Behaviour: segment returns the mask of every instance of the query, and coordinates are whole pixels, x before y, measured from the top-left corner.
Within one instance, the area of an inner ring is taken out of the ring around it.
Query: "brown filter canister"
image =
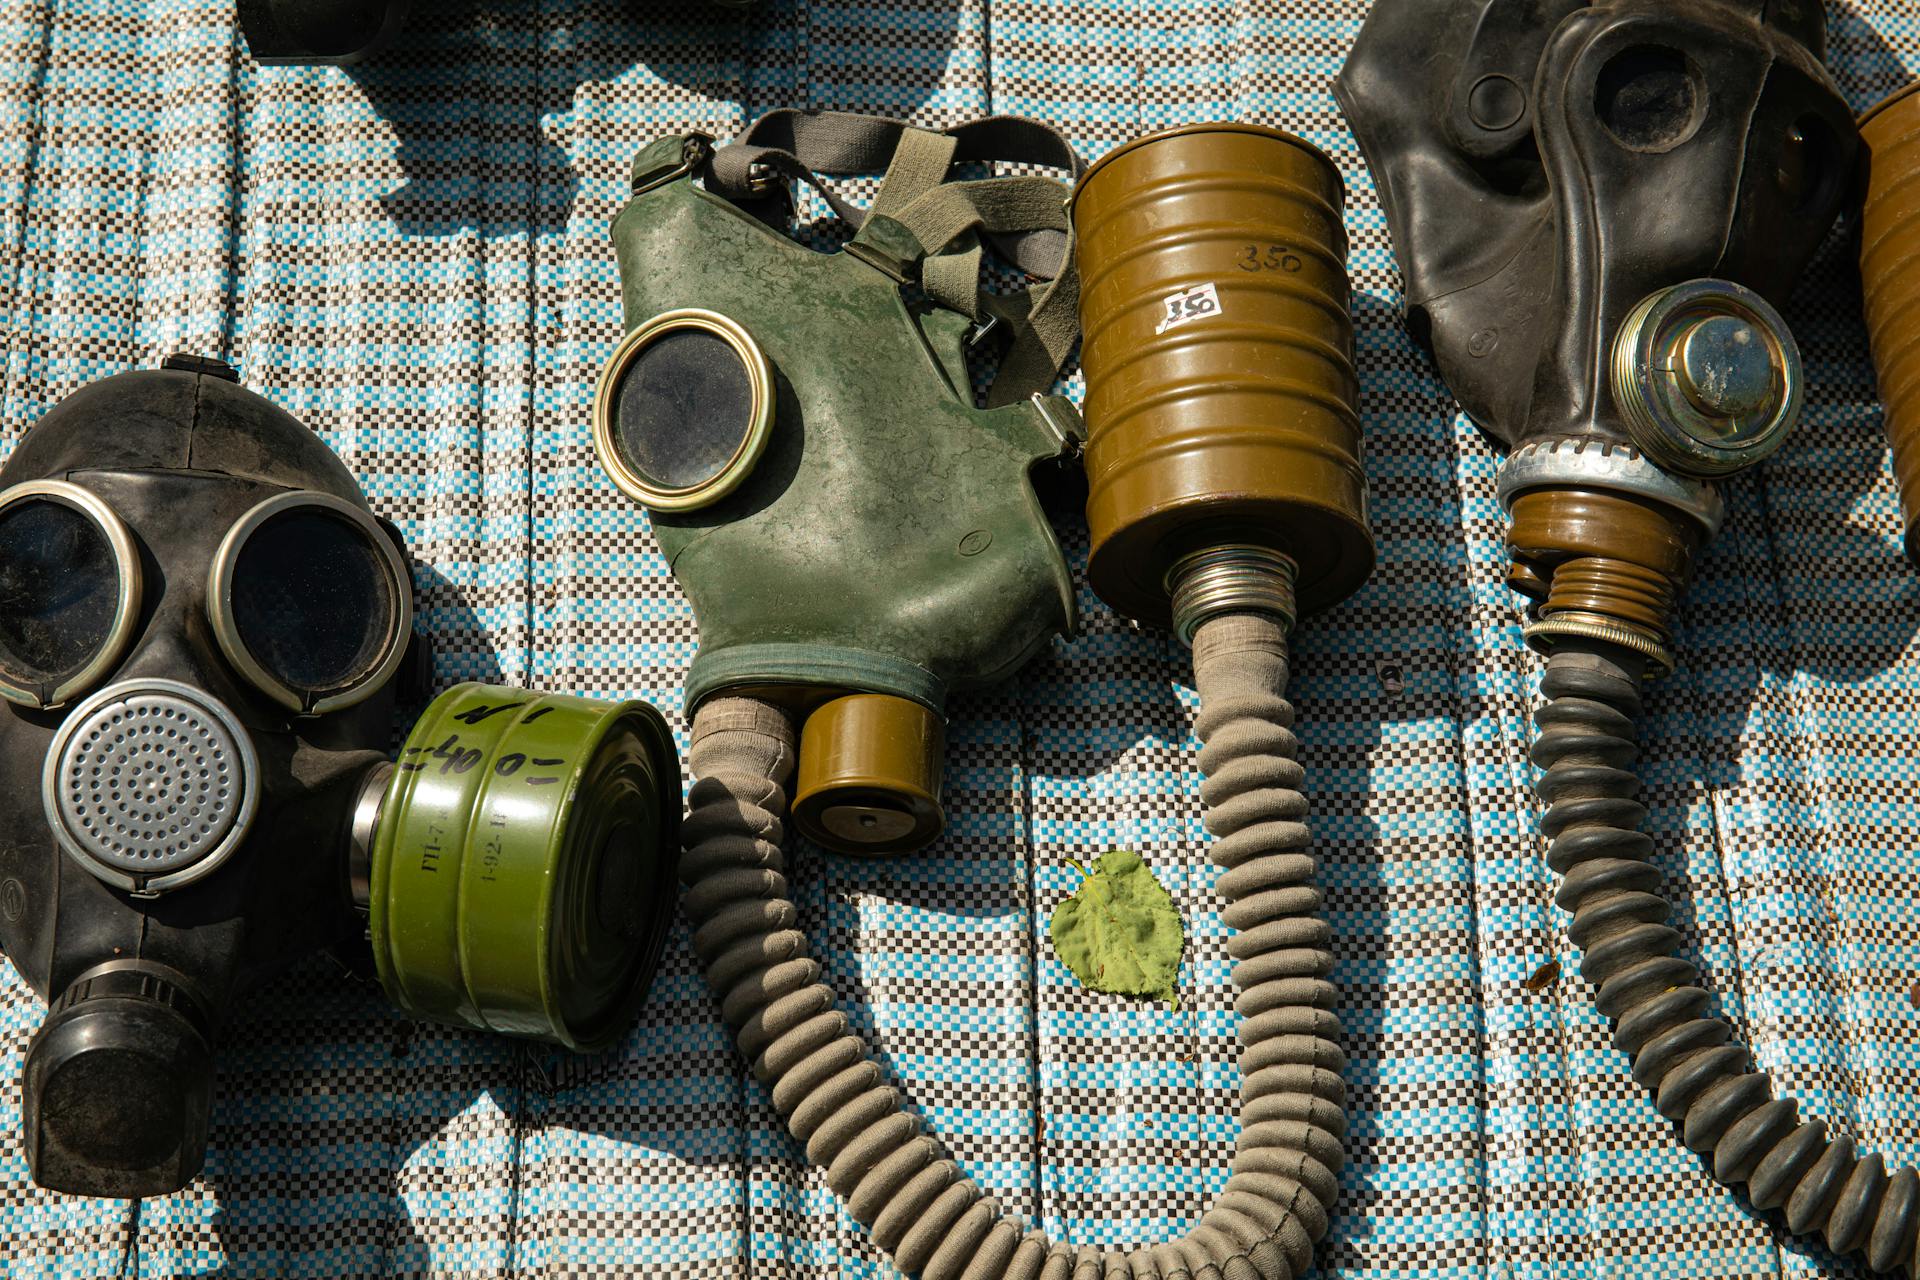
[[[873,855],[907,852],[929,845],[945,826],[940,797],[945,740],[944,723],[934,711],[906,699],[876,694],[850,694],[824,703],[807,717],[802,728],[792,811],[794,823],[806,836],[825,847],[843,853]]]
[[[1071,203],[1081,269],[1091,586],[1121,614],[1164,626],[1170,621],[1167,575],[1175,563],[1193,552],[1234,544],[1263,545],[1297,560],[1296,596],[1302,613],[1330,606],[1357,589],[1371,571],[1375,552],[1367,524],[1340,176],[1325,152],[1290,134],[1254,125],[1219,123],[1188,126],[1143,137],[1107,153],[1080,180]]]
[[[1867,159],[1860,260],[1866,321],[1906,527],[1906,547],[1909,558],[1920,564],[1920,95],[1918,82],[1878,103],[1859,120]]]

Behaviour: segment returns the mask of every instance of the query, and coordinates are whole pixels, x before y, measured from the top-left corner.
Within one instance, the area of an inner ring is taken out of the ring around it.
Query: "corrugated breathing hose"
[[[1193,641],[1204,801],[1224,898],[1241,1026],[1242,1127],[1226,1189],[1186,1238],[1124,1254],[1056,1244],[1007,1215],[925,1135],[823,984],[788,896],[781,845],[795,734],[784,711],[747,698],[713,699],[696,714],[690,762],[695,777],[681,869],[695,946],[737,1041],[788,1127],[859,1221],[902,1270],[941,1280],[1292,1280],[1310,1268],[1314,1244],[1327,1230],[1343,1158],[1345,1088],[1328,926],[1321,917],[1290,707],[1286,699],[1286,623],[1263,613],[1226,613],[1202,623]]]
[[[1829,1138],[1823,1121],[1800,1121],[1794,1101],[1773,1098],[1769,1078],[1751,1066],[1749,1051],[1725,1020],[1704,1014],[1711,1000],[1694,965],[1676,955],[1682,936],[1665,923],[1670,907],[1657,893],[1662,875],[1649,861],[1653,842],[1638,829],[1647,811],[1637,800],[1635,724],[1643,659],[1619,647],[1597,642],[1559,644],[1547,663],[1533,761],[1545,771],[1536,791],[1548,807],[1542,820],[1550,865],[1563,879],[1556,901],[1574,915],[1568,934],[1583,951],[1581,970],[1597,991],[1597,1007],[1614,1021],[1614,1043],[1631,1057],[1634,1079],[1655,1091],[1659,1113],[1681,1124],[1684,1144],[1709,1159],[1715,1178],[1731,1187],[1743,1184],[1756,1208],[1780,1210],[1793,1233],[1819,1232],[1838,1254],[1860,1253],[1875,1271],[1906,1267],[1920,1276],[1915,1237],[1920,1228],[1920,1175],[1906,1167],[1889,1176],[1879,1155],[1858,1156],[1850,1137]]]

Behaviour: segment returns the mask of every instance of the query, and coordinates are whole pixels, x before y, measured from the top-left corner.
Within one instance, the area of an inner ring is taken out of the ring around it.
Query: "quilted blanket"
[[[993,111],[1055,120],[1088,158],[1149,128],[1227,116],[1289,128],[1328,148],[1344,170],[1379,571],[1356,599],[1300,628],[1294,686],[1343,988],[1353,1123],[1342,1194],[1318,1273],[1343,1279],[1852,1276],[1715,1185],[1629,1076],[1579,978],[1543,856],[1523,747],[1540,665],[1521,645],[1492,487],[1497,463],[1401,328],[1389,239],[1363,164],[1328,89],[1365,12],[1362,0],[764,0],[742,12],[691,0],[420,0],[397,47],[357,69],[258,67],[235,32],[230,0],[0,0],[0,456],[57,400],[90,380],[186,349],[224,358],[333,445],[418,554],[421,614],[441,684],[468,678],[655,701],[686,740],[680,685],[697,633],[641,513],[594,466],[587,415],[593,377],[622,330],[609,231],[633,152],[664,131],[728,134],[775,106],[857,109],[941,126]],[[841,1004],[957,1160],[1010,1208],[1074,1242],[1125,1244],[1185,1229],[1225,1181],[1238,1081],[1224,935],[1200,822],[1187,654],[1164,634],[1124,626],[1082,587],[1083,628],[1009,683],[953,707],[946,836],[924,855],[871,863],[800,851],[794,889]],[[32,1186],[19,1140],[21,1057],[43,1005],[0,966],[0,1277],[886,1277],[894,1274],[790,1140],[726,1038],[680,925],[640,1025],[619,1049],[590,1059],[408,1021],[326,957],[312,958],[239,1009],[222,1050],[207,1171],[181,1194],[136,1204],[55,1197]],[[1920,575],[1906,563],[1852,264],[1855,227],[1840,226],[1790,305],[1811,388],[1803,426],[1769,465],[1728,484],[1729,518],[1679,616],[1681,670],[1653,687],[1646,743],[1656,853],[1694,956],[1767,1067],[1808,1113],[1905,1163],[1920,1158],[1920,762]],[[1139,850],[1173,892],[1193,934],[1177,1009],[1083,991],[1047,947],[1045,921],[1089,860],[1116,846]],[[1832,64],[1857,108],[1920,72],[1920,18],[1905,0],[1828,0]],[[1056,522],[1077,574],[1085,567],[1085,522],[1067,511]]]

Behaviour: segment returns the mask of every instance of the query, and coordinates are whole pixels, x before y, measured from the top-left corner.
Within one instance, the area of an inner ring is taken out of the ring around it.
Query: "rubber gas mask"
[[[1072,260],[1065,258],[1064,187],[1040,177],[945,183],[950,163],[996,155],[1070,167],[1073,153],[1054,133],[1027,122],[992,120],[937,135],[870,118],[777,112],[720,152],[699,135],[660,138],[634,162],[634,196],[613,225],[629,333],[607,364],[594,402],[595,447],[614,483],[650,509],[654,532],[697,616],[701,643],[686,684],[689,714],[717,695],[750,689],[807,717],[797,816],[810,837],[845,852],[892,853],[924,846],[939,833],[944,704],[949,692],[1003,680],[1073,620],[1070,575],[1029,477],[1035,467],[1076,448],[1081,423],[1070,401],[1044,394],[1074,340]],[[848,249],[831,255],[800,245],[762,217],[783,223],[789,177],[879,170],[898,149],[899,159]],[[1006,234],[1023,264],[1060,279],[1032,294],[998,298],[978,292],[982,235]],[[993,331],[1014,335],[987,409],[975,409],[965,353],[968,342],[998,341]],[[902,292],[910,272],[926,287],[920,298]]]
[[[1792,337],[1776,311],[1850,190],[1860,138],[1823,64],[1824,16],[1819,3],[1572,3],[1382,0],[1370,13],[1337,89],[1380,188],[1405,283],[1408,318],[1468,415],[1510,450],[1497,484],[1508,514],[1509,582],[1530,604],[1525,637],[1548,656],[1532,759],[1540,768],[1541,827],[1582,967],[1635,1075],[1717,1178],[1841,1254],[1860,1252],[1874,1269],[1920,1268],[1920,1174],[1887,1168],[1774,1092],[1679,950],[1632,771],[1641,681],[1673,667],[1671,611],[1724,509],[1715,482],[1764,458],[1791,428],[1801,402],[1801,370]]]
[[[1337,1197],[1345,1120],[1330,928],[1321,917],[1287,688],[1287,638],[1297,614],[1334,605],[1370,571],[1339,173],[1310,143],[1257,125],[1199,125],[1141,139],[1102,158],[1070,197],[1085,288],[1049,254],[1028,261],[1058,283],[1022,297],[978,293],[981,239],[1025,232],[1047,248],[1064,239],[1063,187],[1038,178],[946,183],[950,161],[1000,150],[1027,161],[1073,164],[1049,133],[992,120],[939,136],[872,119],[781,113],[717,152],[702,139],[663,139],[635,164],[636,196],[614,224],[630,333],[607,366],[596,403],[596,444],[610,474],[653,511],[655,531],[695,609],[702,643],[688,680],[694,778],[681,871],[694,945],[740,1049],[825,1180],[903,1272],[949,1277],[1302,1275]],[[1243,1026],[1243,1131],[1226,1189],[1190,1234],[1128,1253],[1072,1249],[1006,1215],[929,1137],[835,1004],[787,896],[785,821],[837,850],[893,853],[937,834],[941,707],[947,689],[1003,678],[1071,622],[1069,577],[1027,480],[1031,470],[1078,440],[1078,416],[1043,392],[1084,324],[1091,586],[1121,614],[1171,628],[1193,648],[1201,768]],[[722,194],[753,204],[811,169],[878,170],[888,174],[851,244],[831,255],[795,245]],[[973,409],[961,347],[1012,331],[986,411]]]
[[[236,16],[254,59],[264,64],[356,64],[378,52],[401,31],[415,0],[236,0]],[[729,8],[744,8],[752,0],[711,0],[714,4]]]
[[[622,1035],[643,994],[670,920],[679,775],[670,736],[652,709],[461,684],[432,702],[395,761],[387,752],[396,689],[425,658],[412,632],[412,576],[396,530],[375,520],[350,474],[317,437],[210,361],[175,356],[163,370],[122,374],[82,389],[45,414],[0,470],[0,911],[0,944],[25,981],[52,1005],[24,1060],[22,1121],[33,1178],[53,1190],[104,1196],[160,1195],[183,1186],[203,1165],[215,1041],[236,999],[314,948],[366,951],[388,996],[414,1016],[594,1048]]]
[[[1534,602],[1528,640],[1545,650],[1565,639],[1610,638],[1670,667],[1668,614],[1723,509],[1711,481],[1758,462],[1783,440],[1803,398],[1797,346],[1776,310],[1824,235],[1848,190],[1858,140],[1848,110],[1821,62],[1825,18],[1818,3],[1521,0],[1384,1],[1371,11],[1335,89],[1366,154],[1393,233],[1410,326],[1471,419],[1511,452],[1499,488],[1510,517],[1511,585]]]

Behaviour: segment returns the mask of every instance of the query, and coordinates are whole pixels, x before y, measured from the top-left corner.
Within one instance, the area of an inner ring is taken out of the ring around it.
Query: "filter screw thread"
[[[1208,619],[1228,613],[1261,613],[1279,618],[1289,632],[1296,619],[1295,585],[1298,574],[1297,562],[1285,553],[1254,544],[1230,544],[1194,552],[1177,561],[1167,575],[1174,633],[1190,648],[1201,625]]]
[[[1548,653],[1570,640],[1603,640],[1629,649],[1651,660],[1651,672],[1665,675],[1674,665],[1670,647],[1673,611],[1710,534],[1710,527],[1666,502],[1604,488],[1571,484],[1533,489],[1514,495],[1509,506],[1508,548],[1511,559],[1507,585],[1532,600],[1531,617],[1523,632],[1532,648]]]
[[[1546,597],[1523,633],[1534,647],[1548,651],[1566,637],[1614,642],[1650,658],[1659,674],[1670,673],[1675,664],[1669,645],[1669,620],[1677,598],[1672,577],[1647,567],[1607,557],[1585,557],[1564,562],[1553,570]]]

